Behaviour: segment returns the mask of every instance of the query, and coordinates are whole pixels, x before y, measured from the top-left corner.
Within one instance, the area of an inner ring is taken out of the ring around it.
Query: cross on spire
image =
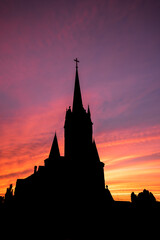
[[[76,70],[78,68],[78,64],[79,60],[77,58],[73,60],[76,62]]]

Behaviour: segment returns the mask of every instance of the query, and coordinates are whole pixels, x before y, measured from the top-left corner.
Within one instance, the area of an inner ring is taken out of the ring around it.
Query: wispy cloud
[[[128,189],[127,195],[131,189],[138,189],[143,186],[142,179],[139,184],[136,180],[137,166],[139,172],[138,179],[142,175],[147,184],[148,178],[152,183],[152,187],[156,186],[156,195],[158,190],[157,180],[158,174],[158,161],[160,128],[159,124],[160,120],[159,106],[160,98],[160,83],[159,79],[160,71],[159,65],[160,59],[160,31],[159,24],[160,20],[159,7],[159,1],[125,1],[121,2],[117,0],[101,1],[92,0],[80,1],[76,0],[70,1],[66,4],[66,0],[58,1],[43,1],[39,0],[31,1],[0,1],[0,31],[1,35],[0,42],[0,62],[1,66],[0,77],[0,176],[7,176],[0,180],[0,191],[4,192],[6,185],[16,181],[16,177],[25,177],[25,169],[32,170],[35,164],[41,164],[49,152],[54,132],[57,131],[61,151],[63,155],[63,129],[65,113],[65,108],[72,104],[72,98],[75,72],[72,60],[76,57],[80,58],[79,73],[85,108],[90,105],[95,137],[102,160],[106,163],[105,173],[107,182],[112,180],[110,187],[126,197],[122,189]],[[148,172],[144,177],[143,170],[149,162],[152,166],[153,174]],[[123,182],[123,172],[125,177]]]

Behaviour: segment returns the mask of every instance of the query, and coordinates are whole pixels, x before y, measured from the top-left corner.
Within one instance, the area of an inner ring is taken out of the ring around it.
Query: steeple
[[[76,68],[75,83],[74,89],[73,104],[72,111],[74,112],[81,111],[83,108],[82,98],[81,93],[79,80],[78,71],[78,67],[77,62],[80,62],[76,59],[78,58],[75,59],[76,63]]]
[[[61,156],[60,155],[58,143],[56,133],[55,134],[54,139],[52,145],[49,156],[49,160],[50,159],[56,158]]]

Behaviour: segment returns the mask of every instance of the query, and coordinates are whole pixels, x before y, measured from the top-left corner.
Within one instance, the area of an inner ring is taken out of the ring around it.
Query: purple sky
[[[35,164],[42,164],[49,151],[55,130],[57,131],[58,138],[63,152],[63,126],[66,107],[72,104],[75,70],[73,59],[77,57],[80,61],[79,66],[79,74],[84,106],[90,105],[91,112],[94,125],[94,134],[102,161],[106,163],[106,181],[115,197],[119,196],[118,190],[123,189],[131,183],[132,187],[129,191],[145,188],[145,182],[139,187],[136,183],[137,174],[133,167],[141,163],[141,173],[139,177],[143,175],[143,179],[152,179],[153,183],[150,188],[158,197],[160,193],[159,179],[160,175],[160,62],[160,0],[153,0],[83,0],[79,1],[75,0],[61,0],[57,1],[51,0],[0,0],[0,133],[0,194],[4,193],[5,189],[10,183],[14,183],[18,177],[24,177],[31,173]],[[134,176],[132,180],[130,175],[125,175],[127,171],[123,166],[127,166]],[[143,170],[147,165],[150,161],[150,172],[146,174]],[[116,185],[118,181],[123,185]]]

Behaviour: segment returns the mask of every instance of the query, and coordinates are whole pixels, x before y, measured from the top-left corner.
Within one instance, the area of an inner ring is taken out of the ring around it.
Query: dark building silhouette
[[[64,130],[64,156],[60,155],[56,132],[55,134],[48,158],[44,162],[44,166],[35,166],[33,174],[24,179],[18,179],[16,184],[15,195],[13,195],[12,184],[6,191],[5,199],[1,198],[0,203],[1,218],[7,227],[6,237],[10,231],[12,237],[14,232],[16,237],[22,238],[21,232],[28,238],[31,237],[37,239],[44,236],[46,240],[51,238],[55,239],[108,239],[110,236],[115,239],[123,237],[128,240],[128,232],[135,236],[144,239],[148,237],[148,232],[155,233],[155,226],[159,226],[157,220],[160,214],[160,204],[147,189],[137,195],[133,193],[131,195],[132,202],[128,202],[114,201],[108,187],[105,188],[104,170],[104,164],[100,160],[95,141],[93,138],[93,125],[89,105],[87,111],[84,109],[83,104],[78,73],[77,58],[76,61],[76,67],[75,82],[72,109],[70,106],[66,111]],[[142,225],[145,226],[143,230]]]
[[[18,206],[29,210],[34,208],[36,210],[37,208],[42,211],[48,209],[54,212],[54,216],[68,218],[73,220],[77,216],[81,216],[85,213],[86,217],[92,214],[95,216],[103,211],[104,201],[107,197],[112,200],[112,197],[108,189],[105,189],[104,168],[104,163],[100,161],[99,155],[97,149],[96,144],[93,138],[93,129],[92,131],[93,124],[91,120],[91,115],[89,105],[87,111],[84,109],[82,99],[78,72],[77,59],[76,60],[76,67],[75,82],[72,109],[70,106],[66,111],[64,127],[64,156],[60,155],[57,137],[55,133],[49,156],[44,162],[44,166],[34,167],[34,173],[25,179],[18,179],[16,185],[15,192],[15,196]]]

